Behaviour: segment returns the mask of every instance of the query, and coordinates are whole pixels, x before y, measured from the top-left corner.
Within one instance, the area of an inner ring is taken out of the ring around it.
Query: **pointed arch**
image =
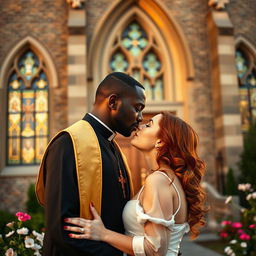
[[[32,37],[28,36],[15,45],[7,55],[0,70],[0,92],[3,104],[2,112],[0,117],[3,124],[1,128],[2,141],[1,146],[1,152],[4,152],[1,160],[7,165],[34,164],[38,164],[42,155],[44,149],[48,142],[50,131],[50,123],[51,123],[49,111],[51,104],[50,88],[57,87],[58,83],[56,68],[48,51],[42,44]],[[12,151],[12,147],[17,149]],[[14,152],[11,158],[11,152]]]
[[[46,48],[37,40],[31,36],[27,36],[17,43],[11,50],[5,58],[1,68],[0,71],[0,89],[3,88],[6,83],[6,75],[8,71],[13,60],[17,54],[18,53],[27,45],[31,46],[34,49],[42,55],[46,65],[50,71],[49,78],[50,79],[49,84],[53,87],[57,87],[58,85],[58,79],[55,65],[50,54]]]
[[[238,36],[235,40],[235,44],[236,48],[241,47],[242,47],[247,51],[249,51],[251,55],[253,55],[256,59],[256,48],[250,41],[245,38],[241,36]]]
[[[134,17],[146,26],[152,29],[158,40],[159,45],[161,45],[161,50],[163,50],[162,56],[167,65],[167,68],[170,73],[165,84],[172,84],[173,87],[170,86],[168,93],[169,96],[167,101],[178,102],[186,102],[187,95],[188,80],[194,79],[194,69],[191,54],[183,32],[173,17],[166,13],[160,3],[150,0],[140,0],[138,1],[115,1],[97,25],[90,44],[88,58],[88,67],[87,71],[88,79],[89,108],[92,103],[97,85],[107,72],[108,60],[106,56],[109,48],[110,48],[116,33],[122,28]]]

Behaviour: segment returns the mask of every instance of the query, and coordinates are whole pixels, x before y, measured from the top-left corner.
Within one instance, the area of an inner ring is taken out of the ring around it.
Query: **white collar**
[[[98,121],[100,123],[112,133],[113,134],[109,137],[108,138],[109,141],[111,141],[115,138],[116,134],[112,129],[111,129],[104,123],[98,118],[91,113],[88,113],[88,114]]]

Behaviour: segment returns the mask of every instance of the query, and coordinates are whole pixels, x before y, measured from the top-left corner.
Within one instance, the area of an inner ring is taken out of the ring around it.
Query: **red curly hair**
[[[159,124],[160,128],[160,131],[158,135],[159,139],[163,142],[163,146],[159,148],[157,159],[159,166],[161,161],[169,165],[179,179],[185,192],[188,208],[188,222],[190,226],[190,233],[191,239],[195,239],[199,234],[199,229],[205,225],[205,221],[204,216],[207,211],[205,204],[206,195],[201,185],[202,178],[205,172],[205,163],[197,155],[198,136],[191,126],[179,118],[168,112],[162,112],[162,117]]]

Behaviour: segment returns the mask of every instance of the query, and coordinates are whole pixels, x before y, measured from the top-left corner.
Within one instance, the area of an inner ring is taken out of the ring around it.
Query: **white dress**
[[[167,253],[164,255],[169,256],[177,256],[180,248],[180,244],[184,234],[189,232],[190,228],[188,223],[186,222],[182,224],[175,224],[175,219],[174,221],[176,215],[180,209],[181,205],[181,200],[180,195],[176,186],[168,176],[164,173],[160,171],[157,171],[165,176],[170,182],[174,187],[177,193],[179,202],[178,207],[176,211],[172,216],[170,220],[166,220],[162,218],[153,217],[145,213],[141,205],[139,200],[141,192],[144,188],[144,185],[139,192],[137,199],[132,200],[128,201],[123,211],[123,220],[126,232],[127,235],[135,237],[136,236],[143,236],[147,239],[147,235],[144,229],[144,223],[148,221],[151,222],[162,225],[166,227],[168,236],[167,236],[169,241],[166,241]],[[142,253],[137,255],[143,255]],[[161,253],[158,255],[162,255]]]

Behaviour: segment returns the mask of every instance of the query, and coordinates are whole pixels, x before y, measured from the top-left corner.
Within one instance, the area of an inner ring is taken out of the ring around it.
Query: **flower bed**
[[[17,220],[7,223],[5,229],[1,230],[0,239],[0,255],[10,256],[27,255],[27,256],[34,255],[38,256],[42,254],[42,249],[44,233],[40,233],[34,230],[30,231],[23,223],[31,219],[31,216],[26,213],[20,212],[16,212]]]
[[[226,255],[235,256],[256,256],[256,191],[254,191],[251,184],[239,184],[238,189],[246,194],[246,199],[248,203],[248,207],[241,210],[241,218],[240,222],[233,222],[230,220],[224,220],[221,224],[222,228],[219,233],[219,235],[225,242],[226,240],[227,245],[224,250]],[[232,203],[232,197],[228,197],[227,203]]]

